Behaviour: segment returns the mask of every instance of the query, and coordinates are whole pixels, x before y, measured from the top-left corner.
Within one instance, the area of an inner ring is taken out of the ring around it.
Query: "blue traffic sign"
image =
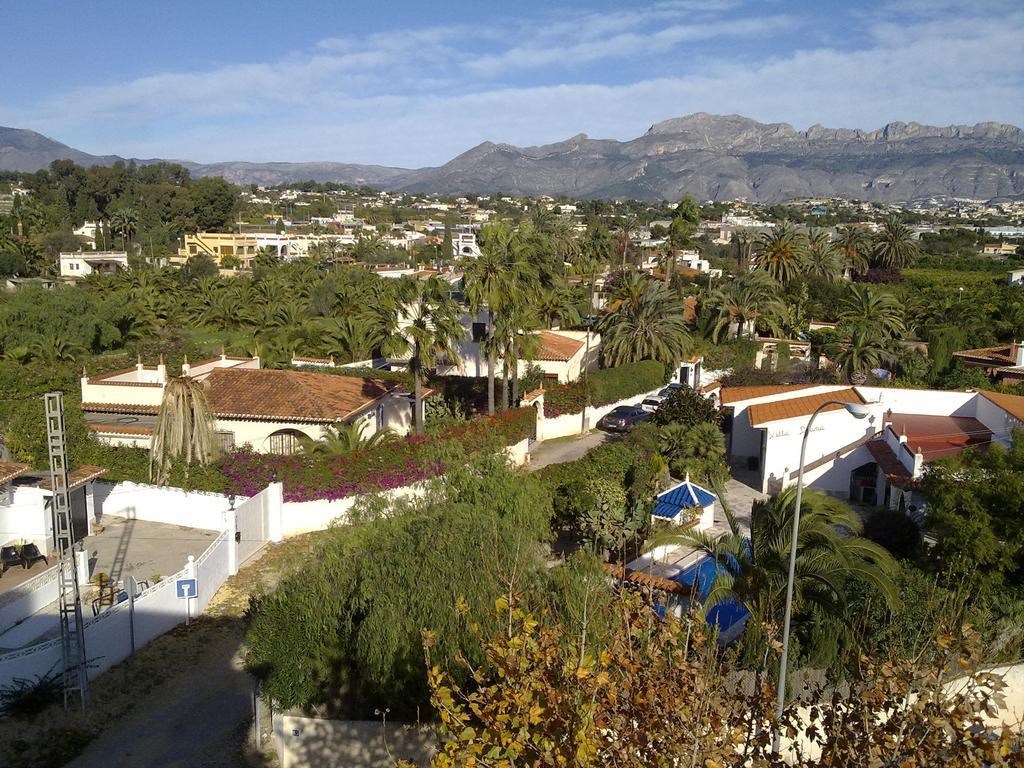
[[[187,599],[197,597],[197,580],[193,578],[191,579],[180,579],[176,581],[176,593],[178,598],[183,599]]]

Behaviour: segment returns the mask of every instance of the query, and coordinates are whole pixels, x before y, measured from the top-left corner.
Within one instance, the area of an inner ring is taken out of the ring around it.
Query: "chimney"
[[[166,383],[166,367],[165,360],[162,353],[159,358],[157,369],[157,374],[159,382],[162,384]]]
[[[1024,339],[1014,345],[1015,359],[1015,363],[1016,367],[1024,367]]]
[[[144,368],[140,353],[137,358],[136,371],[140,380],[141,380],[141,375]]]
[[[913,477],[918,478],[923,471],[925,461],[919,445],[914,455],[913,472]]]
[[[182,368],[182,375],[186,377],[190,375],[190,365],[187,356],[188,355],[184,355],[181,370]]]

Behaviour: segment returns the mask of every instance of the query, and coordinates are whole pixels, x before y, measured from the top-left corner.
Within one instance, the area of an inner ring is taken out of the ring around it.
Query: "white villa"
[[[127,252],[121,251],[92,251],[60,252],[59,257],[60,277],[81,278],[94,273],[103,274],[111,274],[128,269],[128,257]]]
[[[392,383],[373,379],[298,371],[261,369],[259,359],[223,356],[197,364],[183,364],[181,373],[203,383],[223,449],[249,444],[257,452],[287,454],[297,451],[303,438],[321,439],[331,426],[359,424],[367,437],[386,427],[403,434],[409,430],[412,419],[411,397]],[[88,427],[102,440],[113,445],[148,447],[168,379],[165,365],[145,366],[140,362],[134,368],[111,374],[81,378],[82,406]]]
[[[797,482],[801,442],[813,411],[830,401],[864,404],[870,409],[867,419],[855,419],[838,406],[830,406],[819,414],[809,437],[804,471],[807,484],[839,497],[893,509],[907,509],[922,502],[914,490],[928,461],[959,453],[969,447],[996,443],[1009,444],[1013,429],[1024,427],[1024,397],[985,391],[946,391],[828,385],[784,385],[722,388],[719,396],[726,413],[730,460],[735,464],[743,463],[758,475],[757,485],[762,492],[774,493]]]

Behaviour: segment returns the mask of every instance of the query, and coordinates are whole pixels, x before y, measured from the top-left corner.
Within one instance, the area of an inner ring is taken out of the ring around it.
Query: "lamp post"
[[[785,704],[786,684],[790,629],[797,551],[797,545],[804,478],[805,457],[808,439],[814,421],[818,414],[832,406],[839,406],[859,420],[868,416],[870,412],[865,404],[831,400],[820,405],[812,414],[805,430],[802,440],[792,529],[781,655],[777,688],[776,727],[773,743],[773,751],[779,754],[781,747],[781,720]]]

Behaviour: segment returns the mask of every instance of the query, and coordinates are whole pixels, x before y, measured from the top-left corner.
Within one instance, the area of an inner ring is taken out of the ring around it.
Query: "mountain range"
[[[205,165],[178,160],[196,176],[221,176],[235,183],[271,185],[309,180],[364,185],[395,191],[453,194],[564,195],[575,198],[677,199],[686,192],[701,200],[747,199],[764,203],[811,197],[840,197],[881,202],[909,201],[934,197],[985,199],[1024,197],[1024,132],[1019,127],[995,122],[941,127],[895,122],[873,131],[815,126],[803,132],[785,123],[764,124],[745,117],[698,113],[657,123],[640,137],[626,141],[594,139],[582,134],[557,143],[530,148],[484,142],[440,166],[416,169],[328,162],[280,163],[224,162]],[[89,155],[31,131],[0,127],[0,170],[35,171],[63,157],[84,165],[109,165],[122,157]]]

